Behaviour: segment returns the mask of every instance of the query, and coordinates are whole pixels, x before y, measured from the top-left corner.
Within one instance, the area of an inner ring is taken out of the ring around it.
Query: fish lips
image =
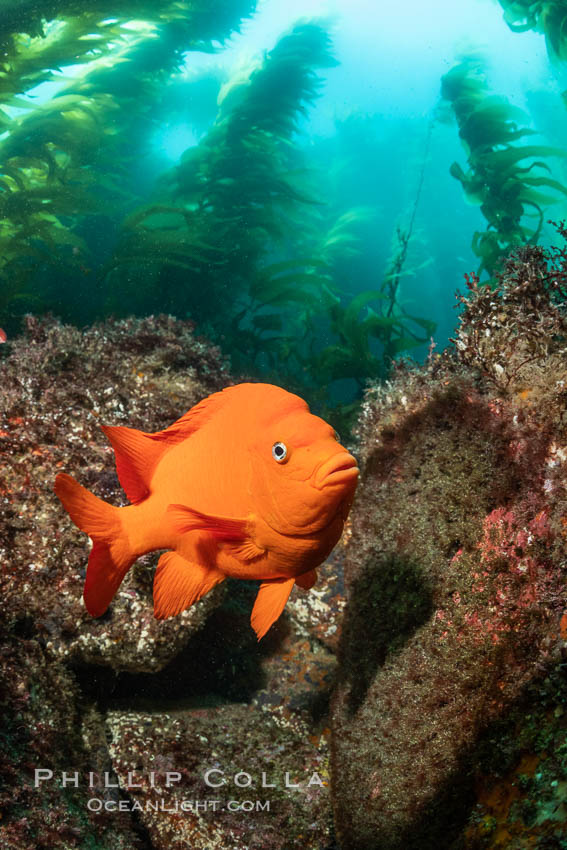
[[[354,485],[359,474],[359,470],[356,459],[349,453],[344,450],[336,453],[319,465],[314,473],[313,480],[313,484],[315,488],[320,490],[332,486],[337,486]]]

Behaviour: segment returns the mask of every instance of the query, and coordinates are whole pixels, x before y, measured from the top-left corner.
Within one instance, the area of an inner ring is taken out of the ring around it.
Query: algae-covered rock
[[[113,452],[100,428],[100,424],[125,425],[151,432],[165,427],[205,396],[230,382],[218,352],[193,337],[191,324],[164,317],[109,322],[81,331],[53,320],[28,319],[26,334],[11,343],[7,357],[0,362],[0,492],[3,518],[0,527],[1,589],[3,614],[12,624],[25,623],[26,630],[43,641],[50,655],[74,661],[109,665],[118,670],[157,670],[175,655],[222,596],[219,589],[178,617],[164,622],[154,620],[151,599],[154,555],[140,560],[124,581],[107,615],[94,621],[84,610],[82,591],[88,557],[88,538],[77,530],[53,493],[55,474],[65,470],[99,496],[116,505],[126,502],[115,473]]]
[[[198,400],[228,382],[219,354],[194,338],[189,324],[165,317],[107,323],[82,331],[49,320],[28,319],[26,335],[12,342],[0,366],[0,497],[2,506],[0,528],[0,600],[2,631],[0,637],[0,771],[3,779],[0,800],[0,849],[29,850],[41,847],[74,848],[87,846],[128,850],[148,845],[130,815],[121,811],[94,813],[87,806],[92,795],[85,777],[92,771],[99,777],[112,770],[102,715],[94,704],[86,702],[66,661],[79,665],[89,662],[124,670],[158,670],[174,657],[201,625],[220,597],[214,594],[178,618],[162,623],[153,619],[151,595],[151,558],[145,558],[126,580],[108,614],[96,621],[85,612],[81,597],[88,552],[87,541],[66,516],[51,488],[57,471],[68,470],[100,496],[119,505],[124,498],[115,474],[113,457],[100,430],[99,423],[120,423],[151,430],[164,427]],[[52,778],[35,785],[35,770],[52,771]],[[80,776],[79,784],[62,781],[63,772]]]
[[[337,649],[340,626],[345,603],[343,572],[344,546],[340,542],[328,558],[317,570],[317,582],[309,592],[304,592],[295,585],[286,608],[287,615],[297,632],[304,637],[314,638],[334,653]],[[342,540],[349,538],[348,521]]]
[[[92,794],[88,786],[88,771],[102,772],[111,770],[101,716],[94,708],[84,709],[75,680],[65,666],[52,661],[37,641],[20,635],[8,634],[4,626],[0,630],[0,751],[0,850],[37,850],[42,847],[64,850],[93,846],[102,850],[142,850],[146,847],[129,816],[123,813],[97,815],[87,807]],[[67,772],[70,781],[63,783],[63,772]],[[75,787],[74,771],[80,779]]]
[[[509,741],[508,766],[514,764],[514,730],[525,713],[546,717],[536,684],[560,664],[565,649],[559,622],[566,607],[564,533],[567,450],[564,427],[567,323],[564,310],[565,270],[547,268],[542,255],[531,250],[511,262],[496,291],[472,281],[457,337],[457,356],[433,357],[423,369],[399,368],[391,384],[368,391],[360,425],[362,478],[352,517],[352,534],[345,561],[347,602],[339,654],[339,683],[333,707],[332,774],[337,833],[344,849],[381,850],[503,846],[473,827],[480,778],[496,777],[503,765],[502,750],[494,760],[486,757],[493,731]]]
[[[317,850],[329,844],[329,803],[324,758],[309,739],[279,725],[266,713],[259,711],[252,705],[233,704],[209,708],[154,714],[116,711],[108,714],[107,725],[111,739],[110,748],[114,769],[134,811],[138,812],[156,850],[211,850],[218,847],[224,850],[301,848]]]
[[[329,781],[329,734],[327,710],[337,659],[316,638],[304,636],[286,612],[260,643],[249,625],[250,606],[257,589],[252,583],[228,580],[226,597],[180,654],[161,671],[115,675],[109,668],[85,668],[76,671],[84,702],[94,702],[105,721],[109,748],[106,754],[112,790],[99,781],[93,791],[95,814],[108,817],[102,806],[119,798],[134,821],[142,825],[149,847],[207,849],[217,847],[238,850],[246,848],[312,848],[316,850],[333,847]],[[210,767],[217,770],[208,786],[204,775]],[[167,785],[167,772],[179,777]],[[216,788],[213,783],[228,780]]]
[[[545,676],[534,681],[503,723],[494,727],[484,741],[479,753],[479,764],[475,779],[476,804],[464,834],[462,844],[468,848],[519,850],[532,846],[540,850],[559,850],[567,843],[567,717],[566,713],[567,685],[562,667],[567,658],[567,651],[564,646],[562,664],[556,665]]]
[[[95,621],[85,613],[81,597],[88,551],[85,536],[78,532],[51,491],[55,474],[63,468],[110,503],[119,504],[125,500],[115,475],[113,457],[98,424],[121,423],[151,431],[164,427],[199,399],[229,382],[216,352],[194,339],[189,324],[162,318],[108,323],[81,332],[50,320],[29,320],[27,336],[14,342],[0,367],[1,432],[5,462],[0,477],[3,517],[0,529],[4,626],[0,674],[7,684],[2,709],[1,769],[5,779],[0,826],[0,849],[27,850],[41,846],[121,848],[202,847],[320,848],[333,846],[329,789],[327,705],[336,670],[337,615],[344,603],[341,574],[342,548],[323,568],[313,593],[294,588],[287,610],[260,644],[249,624],[257,583],[230,581],[179,617],[161,623],[153,619],[151,593],[154,556],[145,556],[130,572],[106,616]],[[203,771],[217,765],[231,781],[223,800],[270,802],[270,809],[173,810],[178,797],[205,802],[219,791],[204,784]],[[182,787],[161,788],[162,808],[144,807],[153,800],[152,771],[161,781],[168,770],[182,773]],[[258,788],[239,787],[233,780],[240,770],[251,775]],[[34,769],[53,770],[53,778],[33,787]],[[128,771],[142,775],[142,788],[129,788]],[[63,771],[79,774],[79,787],[63,782]]]

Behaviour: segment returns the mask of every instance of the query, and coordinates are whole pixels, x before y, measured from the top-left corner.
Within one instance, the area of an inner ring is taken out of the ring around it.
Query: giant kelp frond
[[[289,35],[284,36],[266,56],[261,66],[253,71],[248,79],[230,88],[230,96],[225,98],[216,124],[198,147],[187,152],[177,170],[175,178],[177,194],[185,200],[197,202],[202,208],[216,204],[226,212],[229,204],[238,216],[245,207],[249,216],[257,203],[261,205],[263,216],[273,204],[307,200],[291,178],[289,152],[285,143],[290,141],[300,118],[317,95],[321,83],[315,69],[336,64],[331,56],[329,37],[317,24],[304,24],[295,27]]]
[[[366,206],[358,206],[350,209],[338,216],[331,224],[328,230],[324,235],[320,245],[319,252],[322,258],[330,265],[339,258],[343,258],[359,254],[362,238],[359,231],[361,225],[366,224],[375,217],[375,210]]]
[[[545,35],[547,47],[551,55],[563,60],[567,59],[567,10],[564,3],[559,0],[545,3],[541,12],[540,25]]]
[[[146,132],[147,119],[165,81],[179,66],[188,49],[213,50],[212,39],[222,41],[252,8],[252,0],[180,0],[165,2],[127,2],[110,4],[95,1],[86,8],[79,2],[42,7],[40,31],[34,36],[3,30],[7,47],[0,65],[0,104],[5,104],[0,151],[0,208],[4,216],[0,228],[0,273],[25,283],[38,267],[60,262],[67,270],[84,268],[85,244],[77,233],[89,215],[103,212],[116,228],[127,203],[132,204],[132,172]],[[14,97],[53,77],[54,71],[79,62],[85,64],[84,72],[49,100],[38,104],[29,98]]]
[[[450,102],[458,123],[461,138],[470,151],[483,146],[492,146],[508,144],[536,131],[519,127],[517,122],[526,120],[527,116],[522,110],[509,104],[505,98],[491,94],[485,76],[482,62],[476,57],[466,57],[463,61],[450,70],[442,79],[441,93],[443,98]]]
[[[21,14],[3,14],[0,6],[0,44],[2,51],[0,65],[0,104],[18,105],[14,98],[55,77],[57,72],[70,65],[83,64],[114,54],[137,38],[153,37],[157,52],[162,48],[159,39],[166,27],[177,31],[177,51],[194,49],[211,50],[213,40],[222,41],[238,24],[241,17],[252,12],[253,0],[243,0],[239,3],[207,3],[203,0],[145,0],[123,0],[119,2],[95,0],[86,4],[77,0],[60,0],[56,2],[21,4]],[[172,47],[165,38],[164,49]],[[137,21],[138,31],[131,24]]]
[[[314,363],[312,351],[317,323],[338,300],[329,267],[319,257],[298,257],[294,259],[276,262],[261,266],[251,279],[248,290],[232,320],[230,337],[232,362],[240,368],[248,369],[251,363],[272,370],[280,375],[285,372],[287,379],[306,386],[321,378],[312,374]]]
[[[389,315],[388,308],[389,298],[382,290],[368,290],[356,296],[346,305],[336,303],[330,306],[331,330],[339,341],[325,347],[317,357],[317,372],[328,381],[344,378],[356,379],[362,389],[368,379],[384,379],[388,374],[394,358],[428,342],[435,331],[436,322],[424,318],[413,316],[398,308]],[[371,339],[378,340],[379,350],[372,350]]]
[[[500,4],[504,10],[504,18],[510,29],[516,32],[523,32],[537,27],[538,23],[538,19],[545,4],[545,0],[499,0]]]
[[[164,183],[164,196],[157,204],[138,211],[130,218],[117,251],[115,267],[108,272],[116,292],[115,270],[127,259],[153,267],[156,290],[161,296],[163,275],[179,262],[180,254],[186,268],[199,273],[199,285],[196,291],[190,278],[174,285],[177,310],[182,304],[199,318],[226,324],[226,333],[234,334],[234,315],[242,311],[241,299],[260,305],[268,294],[263,262],[277,259],[281,239],[292,230],[303,206],[312,200],[303,189],[297,159],[290,142],[305,108],[317,95],[319,84],[316,68],[333,64],[328,35],[317,24],[302,24],[283,37],[251,73],[237,84],[229,84],[216,123],[197,146],[188,150]],[[295,277],[297,291],[309,299],[305,276],[311,268],[298,261],[288,274]]]
[[[549,174],[550,168],[546,160],[550,157],[566,155],[563,150],[543,145],[517,145],[519,140],[535,133],[530,128],[519,126],[519,121],[526,121],[528,116],[501,97],[496,97],[490,93],[482,64],[477,57],[468,57],[442,78],[442,96],[451,103],[459,128],[459,135],[467,153],[468,167],[466,171],[457,163],[452,164],[450,172],[460,182],[469,201],[479,204],[488,225],[486,232],[476,232],[473,237],[472,248],[480,260],[479,273],[485,272],[492,277],[501,258],[509,253],[513,247],[528,242],[537,242],[544,219],[544,207],[567,194],[567,188]],[[535,217],[535,223],[527,223],[529,217]]]
[[[386,378],[396,357],[404,355],[429,342],[436,329],[436,322],[424,317],[412,315],[400,303],[399,290],[401,277],[430,264],[430,258],[425,259],[416,269],[406,269],[406,262],[409,245],[412,240],[415,218],[423,181],[423,173],[428,153],[428,139],[425,154],[414,200],[409,213],[409,223],[404,227],[398,224],[395,231],[390,258],[379,289],[363,291],[344,304],[338,299],[328,305],[330,320],[330,329],[337,341],[324,347],[316,357],[316,372],[329,382],[343,378],[355,379],[361,390],[369,378],[382,380]],[[357,211],[352,211],[355,219]]]
[[[257,132],[271,133],[280,138],[289,138],[296,131],[299,119],[306,115],[308,104],[312,102],[318,93],[322,83],[315,69],[337,65],[330,52],[330,39],[325,30],[315,23],[304,23],[294,27],[290,33],[282,38],[266,56],[261,67],[253,71],[248,80],[244,81],[241,86],[230,87],[231,96],[223,101],[229,110],[227,115],[222,109],[218,125],[228,122],[225,129],[235,142],[238,137],[242,140]]]
[[[327,34],[316,24],[302,24],[283,38],[246,76],[241,72],[224,86],[219,115],[204,139],[184,153],[178,166],[163,180],[160,200],[136,210],[125,223],[121,241],[108,268],[109,307],[114,311],[127,310],[134,301],[147,310],[159,308],[188,313],[229,352],[235,369],[273,370],[297,387],[324,387],[338,378],[351,377],[362,385],[367,378],[387,372],[377,339],[389,358],[424,342],[423,325],[398,309],[388,316],[389,294],[379,294],[385,305],[373,305],[339,298],[339,261],[360,253],[360,231],[375,213],[364,206],[330,213],[316,201],[316,180],[304,171],[298,151],[291,146],[306,110],[319,91],[320,81],[315,69],[333,64]],[[382,283],[391,296],[392,280]]]
[[[500,4],[504,10],[504,18],[510,29],[516,32],[524,32],[528,30],[537,30],[545,35],[548,52],[552,58],[557,58],[563,60],[567,59],[567,8],[564,0],[499,0]]]
[[[3,16],[0,7],[0,104],[19,106],[18,96],[55,77],[56,73],[68,66],[85,63],[113,54],[114,60],[135,62],[135,53],[131,50],[126,59],[119,54],[122,48],[137,42],[145,42],[143,49],[143,70],[150,72],[173,68],[183,52],[191,50],[214,50],[213,42],[223,42],[255,7],[255,0],[235,0],[211,2],[204,0],[124,0],[118,2],[95,0],[87,5],[77,0],[61,0],[41,5],[24,3],[22,15]],[[153,50],[148,50],[147,41],[152,41]],[[163,55],[169,51],[169,62]]]
[[[11,34],[4,54],[0,72],[0,104],[19,106],[23,104],[15,98],[54,78],[56,73],[67,66],[90,62],[115,49],[122,36],[127,35],[116,22],[98,22],[92,16],[87,14],[78,19],[55,21],[45,27],[45,33],[32,38],[20,33]]]
[[[420,166],[416,176],[413,198],[402,220],[395,228],[390,256],[380,283],[376,289],[363,291],[349,300],[336,298],[328,307],[330,321],[329,334],[334,340],[317,351],[315,373],[328,383],[338,379],[353,379],[361,391],[369,378],[382,380],[388,376],[394,360],[400,355],[404,355],[429,342],[437,324],[428,318],[413,315],[402,306],[400,295],[400,280],[405,275],[409,275],[430,264],[430,256],[421,260],[411,268],[407,267],[408,249],[416,242],[414,230],[428,162],[433,125],[430,120],[423,142]],[[332,258],[336,244],[343,255],[355,254],[357,249],[353,227],[370,219],[370,210],[356,207],[342,215],[330,230],[322,248],[323,255]]]

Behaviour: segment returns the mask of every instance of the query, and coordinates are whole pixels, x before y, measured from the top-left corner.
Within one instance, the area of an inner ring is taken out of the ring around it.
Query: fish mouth
[[[359,476],[359,470],[356,459],[352,455],[346,451],[340,451],[332,456],[321,464],[317,469],[315,473],[313,482],[316,489],[323,489],[324,487],[342,485],[349,482],[353,482]]]

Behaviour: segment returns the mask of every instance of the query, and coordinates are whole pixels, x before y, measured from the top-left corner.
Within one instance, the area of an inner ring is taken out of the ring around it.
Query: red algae
[[[528,821],[515,821],[515,844],[490,843],[490,831],[478,828],[479,818],[490,818],[490,799],[477,795],[479,777],[496,782],[502,770],[512,776],[520,738],[538,752],[529,730],[559,708],[565,695],[557,684],[565,653],[560,624],[566,607],[564,548],[565,489],[567,448],[564,444],[564,388],[567,379],[566,320],[558,301],[567,273],[563,254],[558,272],[539,250],[527,249],[510,262],[495,292],[473,281],[456,337],[456,352],[431,357],[422,369],[399,365],[390,384],[368,390],[358,430],[363,470],[345,562],[347,602],[339,650],[339,684],[333,704],[332,770],[335,817],[341,846],[376,850],[546,846],[542,830],[530,834]],[[510,814],[497,821],[501,835]],[[553,835],[565,835],[565,820]]]

